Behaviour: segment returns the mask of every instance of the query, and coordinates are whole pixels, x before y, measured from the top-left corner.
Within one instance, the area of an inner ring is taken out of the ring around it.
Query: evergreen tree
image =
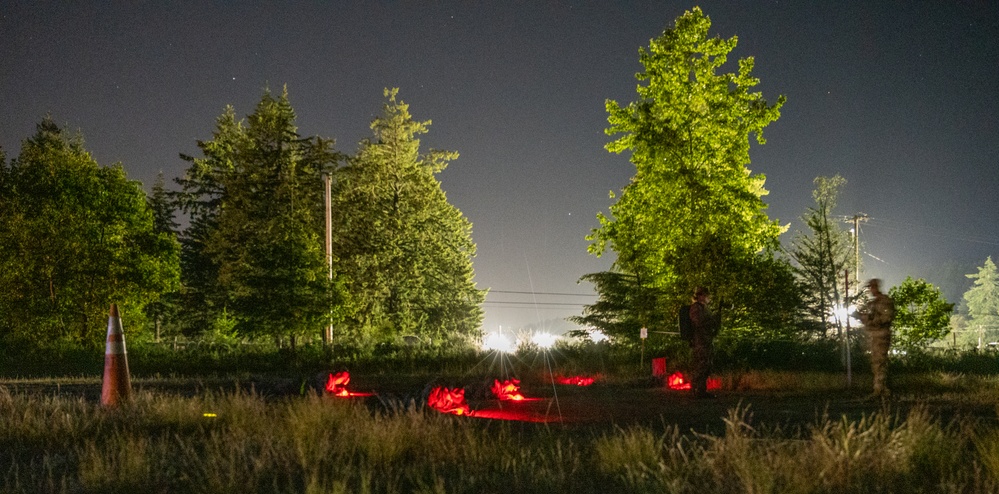
[[[372,137],[361,142],[358,152],[340,172],[334,195],[334,252],[346,277],[352,308],[348,321],[349,336],[354,343],[367,344],[398,341],[401,336],[415,336],[436,346],[465,345],[478,338],[484,294],[475,288],[472,265],[475,249],[471,236],[471,224],[448,200],[436,177],[458,153],[432,150],[421,154],[418,136],[427,132],[430,121],[420,122],[413,120],[405,103],[397,99],[397,89],[384,91],[387,99],[382,114],[371,123]]]
[[[609,134],[624,134],[606,146],[613,153],[629,151],[637,172],[610,210],[610,215],[599,214],[600,227],[592,232],[590,251],[598,256],[609,248],[617,253],[616,268],[641,278],[645,286],[661,295],[661,317],[670,320],[678,304],[686,302],[697,285],[709,286],[717,300],[732,299],[746,280],[739,278],[759,253],[775,248],[783,228],[766,216],[764,177],[748,170],[751,133],[761,145],[763,128],[778,117],[784,98],[769,106],[760,93],[750,92],[759,81],[752,76],[753,58],[739,60],[737,73],[715,73],[725,64],[738,39],[708,38],[710,21],[698,7],[676,19],[675,28],[669,29],[639,52],[644,71],[639,74],[638,99],[626,106],[608,100]]]
[[[963,296],[967,306],[970,319],[968,329],[977,333],[977,347],[980,348],[987,343],[999,340],[999,272],[989,256],[976,274],[967,274],[966,276],[974,280],[974,285]]]
[[[659,305],[660,294],[647,286],[634,274],[610,271],[586,274],[579,280],[592,283],[600,296],[594,304],[584,306],[583,315],[568,318],[573,322],[582,326],[601,330],[604,334],[614,337],[616,341],[630,341],[634,343],[640,342],[640,328],[644,327],[655,332],[673,332],[677,331],[676,320],[664,317]]]
[[[231,107],[220,117],[213,141],[198,143],[205,157],[194,160],[181,184],[184,188],[182,204],[191,216],[191,225],[185,237],[185,267],[193,269],[185,278],[188,297],[212,318],[201,322],[211,328],[217,318],[234,318],[238,331],[244,334],[283,337],[317,332],[327,324],[333,306],[338,303],[333,284],[328,281],[328,268],[323,247],[322,174],[331,172],[339,157],[329,139],[299,137],[294,123],[295,115],[285,91],[279,98],[266,92],[245,125],[237,121]]]
[[[842,326],[835,314],[837,307],[846,305],[843,296],[844,272],[848,267],[857,268],[850,265],[851,244],[849,235],[832,216],[840,189],[847,181],[837,174],[832,177],[818,177],[813,181],[816,187],[812,194],[816,205],[808,209],[802,220],[809,229],[809,233],[796,232],[789,255],[796,261],[795,273],[802,290],[807,312],[811,319],[818,322],[823,333],[832,328],[842,331]]]
[[[129,322],[125,331],[137,333],[143,330],[143,307],[174,287],[178,274],[178,247],[174,238],[154,230],[153,215],[140,184],[127,178],[120,164],[108,167],[100,166],[84,148],[81,136],[68,138],[49,117],[38,124],[36,136],[24,141],[19,157],[0,167],[0,315],[0,337],[43,345],[64,342],[96,347],[104,344],[108,306],[116,302]]]
[[[165,181],[161,170],[152,187],[151,194],[147,201],[153,216],[153,229],[157,234],[171,239],[179,245],[177,234],[179,226],[175,219],[175,211],[173,201],[165,187]],[[146,305],[145,310],[152,322],[155,329],[154,335],[156,340],[160,341],[164,321],[172,328],[178,323],[177,318],[179,311],[179,284],[174,289],[162,294],[157,300]],[[176,266],[178,271],[176,276],[179,281],[179,262]]]

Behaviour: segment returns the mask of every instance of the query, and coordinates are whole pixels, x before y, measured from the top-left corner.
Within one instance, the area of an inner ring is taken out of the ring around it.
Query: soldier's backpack
[[[693,340],[693,329],[692,322],[690,318],[690,311],[691,305],[685,305],[680,307],[678,314],[678,325],[681,339],[689,342]]]

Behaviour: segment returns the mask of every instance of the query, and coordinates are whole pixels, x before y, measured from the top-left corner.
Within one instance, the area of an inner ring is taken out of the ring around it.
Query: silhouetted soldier
[[[872,279],[867,283],[871,297],[857,312],[862,323],[870,338],[871,364],[873,375],[873,393],[877,396],[886,396],[889,392],[887,385],[887,363],[888,353],[891,341],[891,326],[894,316],[894,305],[892,299],[880,291],[881,280],[877,279]]]
[[[693,369],[691,379],[691,388],[695,397],[700,398],[712,397],[707,392],[707,380],[712,367],[713,355],[713,340],[718,330],[719,324],[717,316],[709,310],[710,292],[705,287],[697,287],[694,294],[694,299],[689,310],[691,325],[693,332],[691,342]]]

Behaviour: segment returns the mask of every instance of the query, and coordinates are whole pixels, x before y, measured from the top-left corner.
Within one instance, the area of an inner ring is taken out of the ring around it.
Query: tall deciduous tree
[[[895,309],[893,344],[905,349],[918,349],[944,337],[949,333],[950,318],[954,305],[945,300],[940,289],[922,279],[907,277],[900,286],[890,288],[889,295],[893,300]]]
[[[475,249],[471,236],[471,224],[448,200],[436,177],[458,153],[443,151],[421,152],[418,136],[427,132],[430,121],[421,122],[413,120],[405,103],[397,99],[397,89],[385,91],[386,101],[382,114],[371,123],[372,137],[361,142],[358,152],[338,176],[333,208],[335,229],[334,252],[347,279],[353,310],[348,322],[355,342],[377,343],[396,340],[402,336],[415,336],[434,345],[463,345],[479,337],[483,292],[475,288],[472,265]]]
[[[639,50],[644,71],[639,74],[638,99],[625,106],[608,100],[609,135],[622,135],[605,147],[614,154],[629,151],[637,172],[607,215],[599,214],[600,227],[592,232],[590,251],[598,256],[610,248],[617,253],[616,267],[641,278],[643,285],[663,295],[661,307],[675,307],[688,299],[695,285],[708,286],[720,299],[731,299],[745,280],[739,278],[758,253],[777,246],[777,237],[784,229],[766,215],[764,176],[748,171],[751,134],[762,144],[764,127],[778,118],[783,96],[770,106],[759,92],[750,92],[760,82],[752,75],[753,57],[738,60],[738,73],[719,73],[738,39],[709,38],[710,21],[698,7],[676,19],[675,27],[650,42],[649,48]]]
[[[19,157],[0,167],[0,314],[0,332],[3,336],[32,341],[40,345],[62,341],[90,346],[103,345],[109,304],[117,303],[132,322],[126,329],[135,332],[142,328],[142,308],[174,285],[178,277],[178,246],[175,239],[154,229],[153,215],[140,184],[127,178],[121,166],[101,167],[84,148],[81,136],[67,137],[51,119],[47,118],[38,125],[35,136],[24,141]]]
[[[815,188],[812,193],[815,205],[809,208],[802,219],[810,231],[806,233],[799,231],[795,233],[790,252],[791,257],[796,261],[795,273],[802,290],[808,315],[821,324],[821,331],[826,332],[832,328],[842,329],[835,317],[836,307],[845,305],[843,298],[844,292],[841,288],[845,282],[844,269],[857,269],[850,265],[851,253],[849,233],[843,230],[840,223],[835,220],[832,215],[840,189],[847,182],[840,175],[830,177],[818,177],[814,180]]]
[[[986,343],[999,340],[999,272],[994,262],[988,257],[983,265],[979,268],[978,273],[965,275],[969,278],[974,279],[974,285],[963,296],[967,306],[970,319],[968,329],[978,333],[977,343],[979,348]]]
[[[194,160],[182,183],[185,192],[183,204],[191,216],[191,226],[185,238],[186,266],[194,270],[187,279],[192,302],[203,304],[213,317],[233,317],[241,333],[282,337],[317,332],[326,325],[336,298],[333,283],[328,282],[328,268],[323,249],[322,174],[331,172],[339,157],[330,141],[318,137],[300,138],[295,127],[295,115],[285,92],[277,98],[266,92],[245,125],[237,121],[231,108],[219,118],[213,141],[198,143],[205,157]],[[208,328],[215,321],[203,321]]]

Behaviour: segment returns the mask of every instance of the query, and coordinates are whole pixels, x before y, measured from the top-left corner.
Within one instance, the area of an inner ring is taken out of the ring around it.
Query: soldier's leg
[[[711,362],[711,348],[706,345],[695,345],[692,350],[693,364],[693,369],[691,379],[691,389],[696,394],[705,394],[707,390],[707,379],[710,372]]]
[[[890,337],[888,332],[872,334],[872,343],[871,352],[873,379],[873,390],[874,394],[879,395],[885,394],[888,390],[887,385],[887,372],[888,354],[890,343]]]

